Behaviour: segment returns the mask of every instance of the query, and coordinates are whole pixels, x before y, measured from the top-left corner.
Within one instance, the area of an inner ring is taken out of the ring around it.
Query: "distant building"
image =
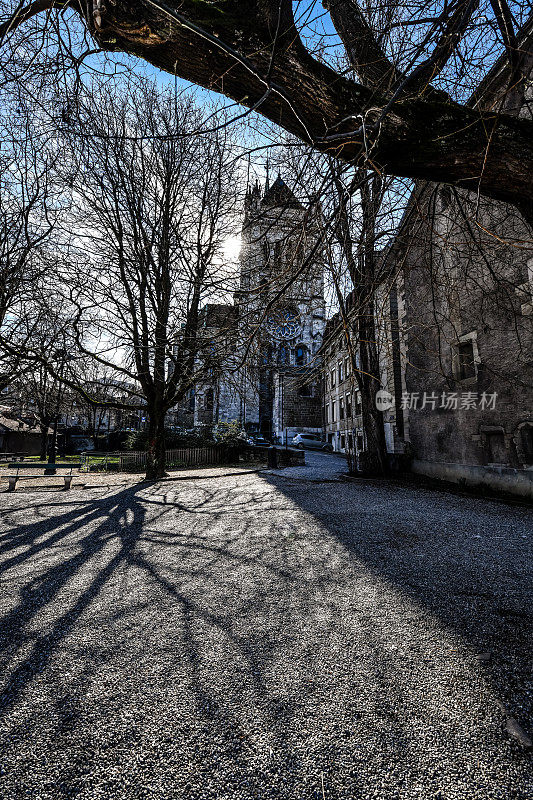
[[[327,322],[322,350],[322,358],[324,374],[324,395],[323,416],[326,439],[337,453],[352,450],[358,456],[366,450],[367,444],[363,423],[361,397],[348,346],[348,341],[340,311]],[[401,356],[401,340],[398,334],[396,311],[396,285],[381,290],[380,314],[375,321],[378,338],[377,344],[380,363],[380,387],[399,399],[402,389]],[[404,413],[395,401],[384,413],[384,425],[387,450],[390,454],[403,454],[405,450],[404,438],[405,428]],[[360,368],[354,317],[354,292],[345,298],[344,304],[350,331],[350,340],[356,371]]]
[[[13,414],[11,410],[7,408],[0,407],[0,453],[21,453],[29,455],[36,455],[40,453],[43,433],[35,417],[23,417]],[[53,431],[49,429],[44,433],[49,434]]]

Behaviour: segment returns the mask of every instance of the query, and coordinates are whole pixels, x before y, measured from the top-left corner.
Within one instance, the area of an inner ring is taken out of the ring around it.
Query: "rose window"
[[[268,331],[273,338],[279,340],[292,339],[296,337],[301,329],[301,323],[300,318],[297,312],[291,309],[282,308],[274,310],[267,318],[266,324]]]

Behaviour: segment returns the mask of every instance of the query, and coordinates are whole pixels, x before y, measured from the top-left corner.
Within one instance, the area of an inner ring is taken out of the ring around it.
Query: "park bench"
[[[36,476],[32,475],[20,475],[20,470],[41,470],[44,476],[48,471],[55,470],[64,470],[68,469],[70,471],[68,475],[62,475],[66,490],[70,489],[73,476],[73,470],[81,468],[81,463],[42,463],[20,462],[13,462],[8,465],[9,469],[15,470],[14,474],[7,475],[9,482],[8,491],[15,491],[17,481],[21,479],[27,479]]]

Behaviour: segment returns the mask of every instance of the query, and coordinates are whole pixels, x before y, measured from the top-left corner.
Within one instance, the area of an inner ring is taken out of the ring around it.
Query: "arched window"
[[[297,366],[302,366],[306,364],[307,359],[306,350],[304,346],[301,345],[296,348],[295,353],[295,362]]]
[[[285,365],[290,362],[290,352],[288,348],[284,345],[279,348],[279,355],[278,359],[280,364]]]

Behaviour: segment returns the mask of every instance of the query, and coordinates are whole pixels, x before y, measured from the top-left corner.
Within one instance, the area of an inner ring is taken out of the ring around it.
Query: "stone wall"
[[[405,284],[405,310],[402,321],[408,342],[405,368],[409,423],[409,437],[414,457],[420,461],[480,465],[499,464],[521,469],[533,464],[531,441],[533,430],[533,318],[529,301],[533,292],[531,273],[533,251],[527,247],[531,232],[515,210],[500,203],[480,201],[463,191],[451,202],[446,190],[427,186],[417,199],[421,214],[403,234],[405,245],[402,255]],[[422,218],[425,211],[429,219],[430,198],[438,192],[431,226]],[[473,230],[468,221],[477,213],[480,224]]]

